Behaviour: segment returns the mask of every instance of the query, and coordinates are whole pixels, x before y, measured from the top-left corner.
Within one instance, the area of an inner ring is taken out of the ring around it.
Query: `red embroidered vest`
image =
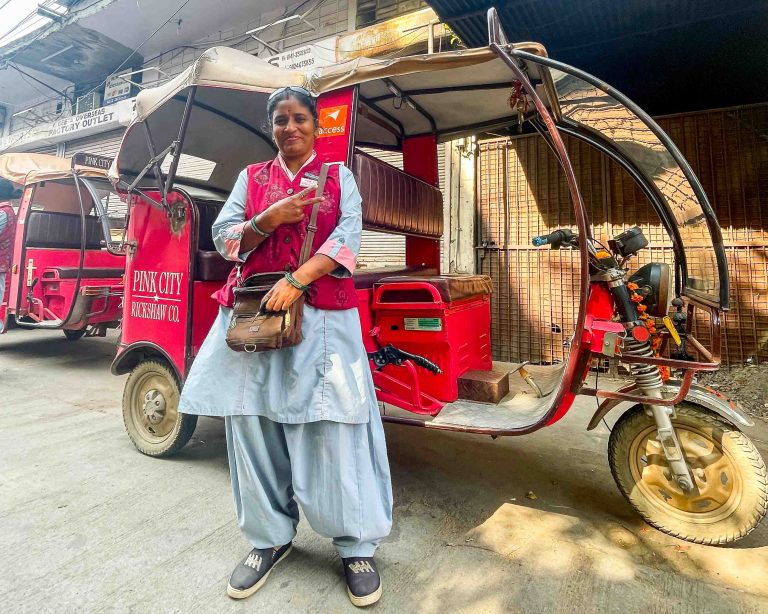
[[[3,230],[0,230],[0,273],[8,270],[11,264],[13,248],[13,242],[15,234],[16,224],[16,216],[11,206],[6,203],[0,203],[0,216],[5,215],[5,226]]]
[[[278,160],[247,166],[248,181],[245,220],[250,219],[276,202],[301,191],[300,180],[308,173],[318,178],[322,163],[318,156],[290,181]],[[277,271],[296,271],[311,208],[307,206],[304,220],[296,224],[283,224],[251,252],[242,267],[243,279],[253,274]],[[338,278],[326,275],[312,283],[306,299],[309,304],[319,309],[340,310],[356,307],[358,303],[353,281],[349,278]],[[340,215],[341,188],[338,165],[331,165],[323,192],[324,201],[320,203],[317,221],[317,228],[310,254],[311,258],[326,241],[338,223]],[[233,288],[236,284],[236,269],[232,270],[226,283],[214,297],[225,307],[232,307],[234,300]]]

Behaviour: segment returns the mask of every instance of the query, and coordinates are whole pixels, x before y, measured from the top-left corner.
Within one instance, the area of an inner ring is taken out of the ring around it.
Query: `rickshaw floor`
[[[544,394],[539,399],[533,390],[519,374],[519,370],[509,374],[510,392],[497,404],[482,403],[464,400],[458,400],[445,406],[438,415],[432,420],[433,424],[509,430],[522,428],[537,422],[549,410],[565,368],[565,362],[554,365],[525,365],[525,369]],[[517,366],[512,365],[511,371]]]

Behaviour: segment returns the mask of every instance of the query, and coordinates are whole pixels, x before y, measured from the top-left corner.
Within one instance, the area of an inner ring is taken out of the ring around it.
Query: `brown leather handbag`
[[[267,311],[264,306],[266,294],[286,274],[282,271],[262,273],[251,275],[244,280],[240,279],[240,270],[238,266],[238,284],[233,288],[235,297],[231,320],[226,337],[226,342],[232,350],[253,353],[295,346],[303,340],[301,329],[305,296],[303,294],[285,311]],[[316,224],[320,203],[315,203],[312,209],[297,268],[301,266],[308,258],[317,228]],[[324,163],[320,175],[317,194],[321,195],[328,169]]]

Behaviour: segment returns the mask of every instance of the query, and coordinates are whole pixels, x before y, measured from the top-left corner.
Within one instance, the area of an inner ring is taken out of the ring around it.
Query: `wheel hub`
[[[156,389],[150,389],[144,396],[143,412],[147,419],[154,424],[160,423],[164,418],[166,411],[166,400],[162,393]]]
[[[648,429],[635,440],[634,450],[635,471],[639,478],[638,486],[660,503],[670,506],[679,512],[700,516],[719,515],[729,508],[740,489],[737,483],[738,472],[732,461],[719,444],[703,433],[687,428],[677,426],[676,430],[682,450],[691,472],[696,488],[693,492],[685,492],[676,481],[669,470],[661,444],[657,438],[655,429]]]

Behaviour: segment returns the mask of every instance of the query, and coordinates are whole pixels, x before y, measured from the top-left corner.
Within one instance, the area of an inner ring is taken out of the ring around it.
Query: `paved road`
[[[260,592],[243,604],[229,600],[224,591],[229,572],[248,549],[237,528],[231,503],[222,422],[202,418],[195,439],[173,460],[153,460],[136,453],[124,432],[119,410],[124,380],[108,374],[115,337],[66,342],[61,333],[13,330],[0,338],[0,607],[3,612],[228,612],[350,612],[337,560],[329,543],[301,523],[296,549]],[[524,438],[490,439],[387,425],[396,506],[394,532],[378,551],[386,589],[379,612],[768,612],[768,522],[732,549],[696,546],[664,536],[640,522],[614,487],[605,458],[607,432],[584,433],[594,400],[584,402],[555,427]],[[768,457],[768,428],[758,431],[763,456]]]

